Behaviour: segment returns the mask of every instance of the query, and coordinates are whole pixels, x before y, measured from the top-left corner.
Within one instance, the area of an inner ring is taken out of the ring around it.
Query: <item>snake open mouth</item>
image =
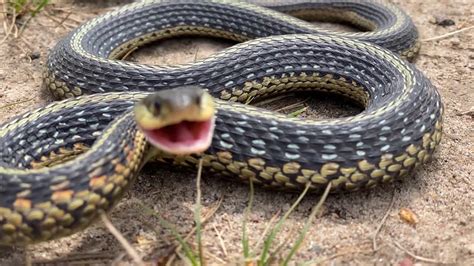
[[[160,150],[174,154],[184,154],[199,153],[204,151],[211,145],[214,126],[214,118],[203,121],[181,121],[181,122],[156,129],[142,129],[149,142]]]
[[[162,90],[148,96],[137,103],[135,107],[135,117],[137,124],[147,139],[150,144],[159,150],[176,155],[182,155],[200,153],[208,149],[211,144],[214,131],[215,117],[216,110],[212,96],[199,86],[183,86],[177,88]]]

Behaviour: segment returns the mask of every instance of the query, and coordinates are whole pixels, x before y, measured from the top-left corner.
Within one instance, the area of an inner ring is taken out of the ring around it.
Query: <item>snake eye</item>
[[[198,96],[194,99],[195,103],[197,106],[201,106],[202,98],[202,96],[200,95]]]
[[[161,111],[161,103],[158,101],[154,101],[152,106],[154,116],[155,115],[159,115]]]

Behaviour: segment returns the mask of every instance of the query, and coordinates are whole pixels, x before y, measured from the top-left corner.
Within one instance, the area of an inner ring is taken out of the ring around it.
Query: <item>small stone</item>
[[[40,58],[41,55],[40,52],[35,51],[33,52],[28,55],[31,59],[31,60],[35,60]]]
[[[324,252],[325,250],[324,248],[318,245],[313,243],[312,241],[309,249],[311,253],[315,254],[319,254]]]
[[[455,25],[455,21],[451,19],[447,18],[443,18],[438,16],[434,16],[430,18],[429,21],[431,23],[439,26],[446,27]]]
[[[470,254],[474,254],[474,243],[468,243],[470,244],[466,244],[465,247]]]
[[[409,209],[407,208],[401,208],[399,212],[399,215],[402,220],[407,223],[411,225],[415,225],[418,223],[418,219],[415,213]]]
[[[407,257],[405,257],[405,258],[400,261],[399,261],[398,265],[401,266],[413,266],[414,264],[411,258]]]
[[[456,24],[455,23],[452,19],[443,19],[439,21],[438,20],[437,25],[444,27],[452,26]]]
[[[459,39],[460,38],[454,37],[452,37],[450,42],[452,46],[458,47],[461,43]]]
[[[432,16],[431,16],[428,21],[428,22],[432,24],[436,24],[437,20],[436,17]]]

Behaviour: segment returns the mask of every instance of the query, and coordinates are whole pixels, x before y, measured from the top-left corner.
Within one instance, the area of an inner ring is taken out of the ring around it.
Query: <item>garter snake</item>
[[[287,5],[274,1],[268,9],[239,1],[145,1],[128,5],[87,22],[60,41],[50,54],[43,84],[58,98],[71,98],[27,113],[3,125],[0,130],[0,244],[22,245],[68,235],[90,224],[101,210],[109,210],[133,181],[138,170],[147,160],[148,145],[142,133],[137,129],[130,109],[141,99],[155,91],[182,86],[196,85],[206,89],[214,97],[217,111],[212,145],[201,155],[172,155],[164,151],[155,156],[158,161],[194,167],[202,155],[204,169],[217,174],[254,182],[266,187],[297,190],[309,183],[315,192],[321,191],[330,181],[334,191],[367,188],[409,175],[420,165],[428,161],[441,140],[443,108],[438,91],[419,70],[399,56],[411,59],[418,50],[416,29],[408,16],[396,7],[376,1],[343,0],[299,1]],[[251,98],[259,98],[292,91],[305,91],[316,90],[340,94],[353,99],[365,107],[361,113],[350,117],[316,121],[291,118],[241,103]],[[240,43],[198,62],[171,66],[150,66],[117,60],[132,49],[149,42],[181,35],[203,35],[231,39]],[[335,32],[324,30],[290,15],[310,19],[314,16],[329,20],[344,20],[369,31],[354,33]],[[137,107],[139,117],[154,111],[142,101]]]

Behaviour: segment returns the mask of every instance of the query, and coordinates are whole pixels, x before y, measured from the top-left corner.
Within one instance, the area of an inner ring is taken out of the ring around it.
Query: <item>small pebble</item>
[[[309,249],[311,253],[315,254],[319,254],[324,252],[325,250],[324,248],[318,245],[311,242],[310,248]]]
[[[399,261],[398,266],[413,266],[414,264],[411,258],[407,257],[406,256],[403,260]]]
[[[460,45],[461,43],[459,38],[455,37],[451,38],[450,42],[452,46],[456,46],[456,47]]]
[[[469,243],[471,244],[466,244],[465,247],[470,254],[474,254],[474,243]]]
[[[41,55],[40,52],[34,51],[36,52],[33,52],[28,55],[31,59],[31,60],[35,60],[40,58]]]
[[[434,16],[430,18],[429,21],[431,23],[439,26],[446,27],[455,25],[455,24],[454,20],[448,18],[444,18],[436,16]]]
[[[401,208],[399,212],[399,215],[402,220],[407,223],[411,225],[415,225],[418,223],[418,219],[416,214],[414,212],[407,208]]]

